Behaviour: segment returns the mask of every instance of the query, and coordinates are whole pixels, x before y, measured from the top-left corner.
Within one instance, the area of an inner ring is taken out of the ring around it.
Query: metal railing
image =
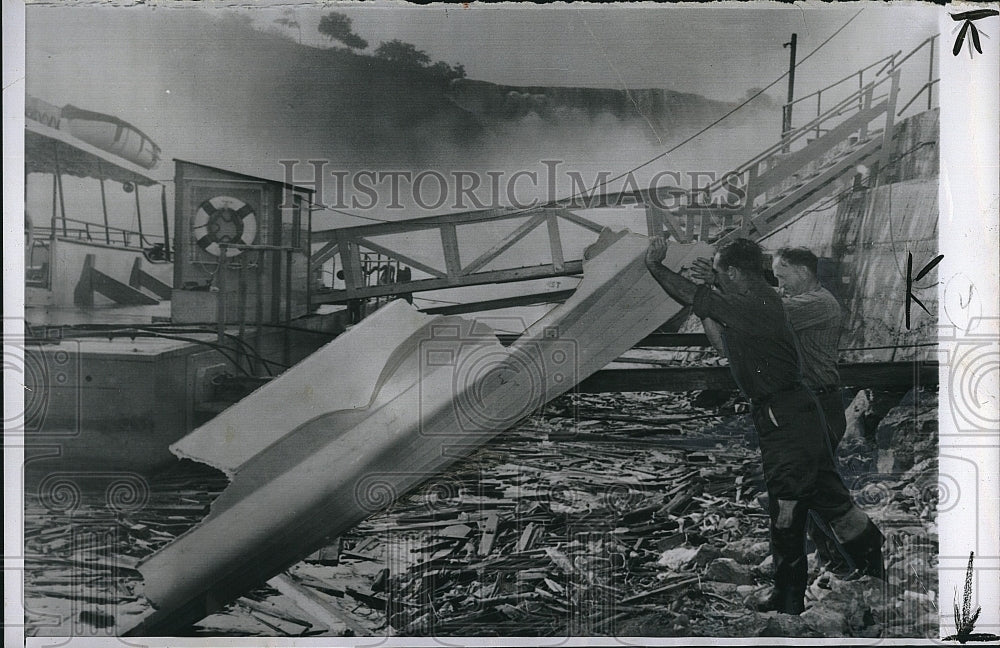
[[[155,245],[164,245],[164,235],[150,234],[135,230],[66,217],[56,217],[55,228],[51,226],[34,227],[36,241],[53,237],[109,245],[135,251],[143,251]]]
[[[560,235],[560,223],[567,223],[599,234],[603,229],[601,225],[562,208],[537,207],[529,210],[495,209],[312,232],[313,244],[324,243],[322,248],[310,256],[310,267],[316,267],[336,257],[335,265],[343,274],[344,288],[329,290],[317,296],[316,303],[335,303],[422,291],[577,274],[582,271],[582,259],[567,259]],[[539,230],[544,232],[550,261],[533,266],[520,265],[505,252]],[[518,225],[483,252],[474,237],[458,228],[501,221],[521,221]],[[415,258],[407,248],[407,239],[419,233],[431,234],[440,241],[442,253],[440,258],[433,260]],[[385,265],[388,259],[424,276],[403,281],[397,276],[390,282],[372,282],[373,267]]]
[[[869,70],[878,67],[874,74],[875,79],[887,71],[890,75],[894,71],[900,69],[909,60],[926,47],[928,51],[928,73],[927,80],[910,100],[898,111],[897,116],[902,115],[905,111],[926,89],[928,93],[927,102],[927,110],[933,108],[933,87],[939,80],[934,77],[935,42],[939,35],[934,34],[923,41],[901,58],[902,50],[881,58],[858,70],[824,87],[785,103],[782,107],[783,120],[795,105],[814,99],[816,104],[815,114],[817,118],[823,114],[823,106],[824,94],[828,96],[831,91],[855,79],[857,80],[857,90],[855,94],[865,87],[864,77]],[[817,127],[815,132],[818,137],[821,131]],[[792,123],[790,118],[782,123]]]

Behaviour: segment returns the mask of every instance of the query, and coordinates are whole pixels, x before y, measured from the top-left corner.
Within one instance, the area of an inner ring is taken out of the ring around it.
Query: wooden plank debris
[[[161,634],[194,621],[195,610],[209,609],[255,586],[262,575],[274,575],[314,550],[324,536],[337,535],[529,415],[617,357],[681,309],[658,286],[645,267],[646,237],[609,233],[588,250],[587,270],[574,295],[532,326],[511,347],[503,347],[492,332],[476,322],[455,317],[422,316],[401,300],[394,301],[364,322],[175,445],[176,452],[233,473],[233,484],[216,500],[206,520],[139,564],[146,596],[158,609],[125,633],[129,635]],[[340,358],[339,366],[376,366],[376,370],[341,401],[326,393],[310,398],[306,386],[328,384],[329,360]],[[666,263],[676,269],[712,252],[706,244],[671,246]],[[250,444],[226,442],[236,428],[249,437],[265,421],[271,426]],[[384,363],[355,362],[359,347],[384,353]],[[302,407],[273,407],[279,395]],[[462,372],[469,366],[489,366],[489,371]]]

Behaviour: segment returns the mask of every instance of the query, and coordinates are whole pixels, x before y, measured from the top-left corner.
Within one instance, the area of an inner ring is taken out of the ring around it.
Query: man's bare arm
[[[650,239],[650,245],[647,251],[645,260],[647,268],[653,277],[671,298],[684,305],[689,305],[693,303],[697,285],[679,274],[662,265],[667,249],[667,243],[661,236]]]

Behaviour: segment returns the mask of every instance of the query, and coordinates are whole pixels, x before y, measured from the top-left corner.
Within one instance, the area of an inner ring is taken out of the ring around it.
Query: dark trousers
[[[849,568],[847,561],[842,554],[830,528],[815,513],[808,518],[807,531],[809,537],[815,545],[820,559],[826,564],[828,569],[835,572],[846,572]],[[832,455],[836,457],[837,449],[846,431],[845,407],[841,388],[837,388],[815,395],[820,405],[825,422]]]
[[[771,540],[774,561],[776,586],[780,589],[804,590],[806,585],[805,536],[809,509],[813,511],[825,522],[829,523],[844,517],[854,509],[850,493],[843,483],[836,469],[829,431],[816,398],[807,389],[781,393],[762,403],[753,403],[752,414],[759,438],[765,483],[768,491]]]
[[[838,388],[815,396],[819,402],[824,417],[831,446],[831,450],[835,456],[837,448],[846,431],[845,405],[843,399],[842,390]]]

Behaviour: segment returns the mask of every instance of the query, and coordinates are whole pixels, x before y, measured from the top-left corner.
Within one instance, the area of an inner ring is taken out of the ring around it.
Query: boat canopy
[[[111,180],[122,183],[129,182],[145,187],[161,183],[146,174],[145,169],[118,156],[82,141],[62,131],[42,124],[31,119],[25,119],[25,173],[60,173],[77,177]]]

